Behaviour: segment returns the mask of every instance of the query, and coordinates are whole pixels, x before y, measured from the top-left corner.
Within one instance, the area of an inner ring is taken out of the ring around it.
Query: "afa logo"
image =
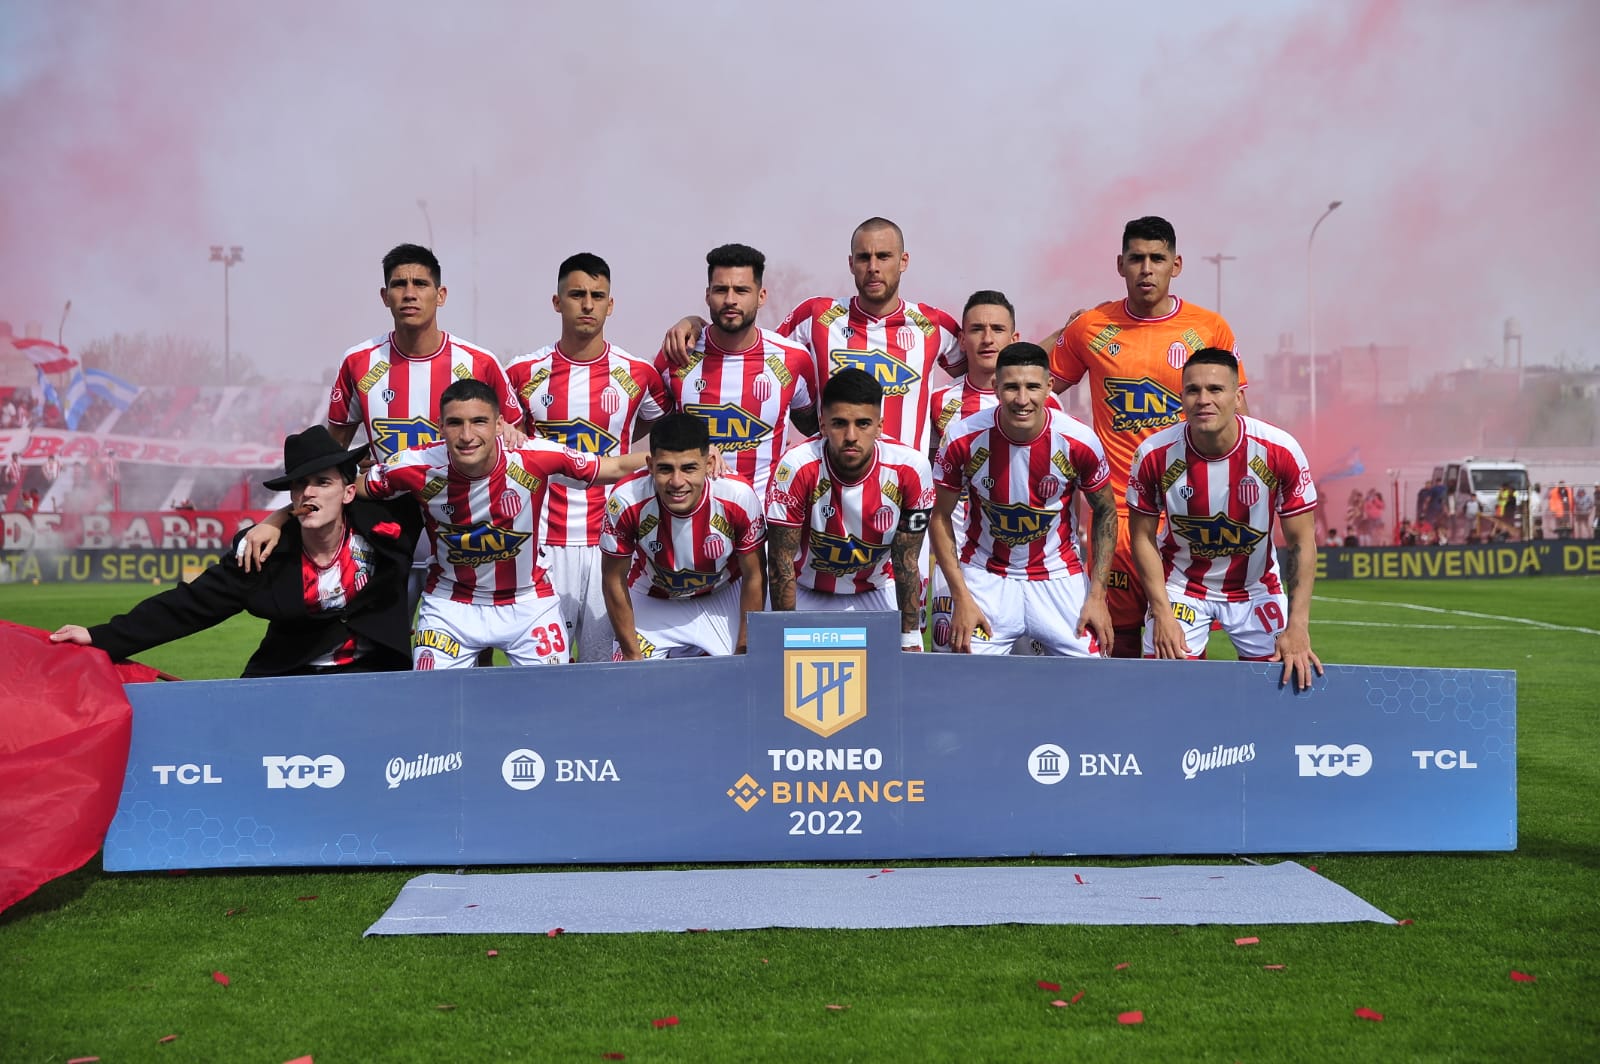
[[[440,439],[439,427],[430,419],[420,416],[408,418],[376,418],[372,423],[374,449],[385,455],[392,455],[406,449],[427,445]]]
[[[686,598],[701,594],[713,589],[720,577],[720,572],[709,573],[690,569],[672,569],[652,565],[651,570],[651,583],[672,598]]]
[[[1190,553],[1196,558],[1214,558],[1250,554],[1265,536],[1265,532],[1235,520],[1224,513],[1219,512],[1208,516],[1168,514],[1173,532],[1188,541]]]
[[[1117,432],[1164,428],[1176,424],[1182,417],[1181,401],[1176,394],[1150,377],[1135,378],[1105,378],[1106,394],[1104,400],[1113,412],[1112,430]]]
[[[1035,508],[1022,503],[999,503],[980,497],[979,501],[986,517],[988,530],[996,541],[1010,547],[1020,546],[1045,538],[1056,518],[1057,512]]]
[[[561,421],[540,421],[537,426],[540,435],[580,452],[605,456],[616,453],[619,441],[616,436],[586,418]]]
[[[847,368],[856,368],[868,373],[882,386],[885,395],[905,395],[922,377],[918,372],[904,362],[881,350],[876,349],[868,350],[834,349],[829,352],[829,361],[832,373]]]
[[[684,405],[684,412],[700,418],[707,423],[710,441],[725,451],[743,451],[755,449],[773,433],[773,426],[733,403],[729,402],[718,405],[691,403]]]
[[[809,543],[812,567],[817,573],[837,577],[852,576],[861,571],[874,569],[889,551],[888,545],[869,544],[852,535],[839,536],[813,531]]]
[[[487,522],[479,522],[469,526],[439,525],[438,539],[446,547],[446,562],[451,565],[472,567],[514,558],[532,536],[532,532],[523,532],[499,528]]]
[[[786,718],[822,737],[826,738],[864,718],[867,712],[867,665],[866,632],[864,628],[835,629],[784,629],[784,714]]]

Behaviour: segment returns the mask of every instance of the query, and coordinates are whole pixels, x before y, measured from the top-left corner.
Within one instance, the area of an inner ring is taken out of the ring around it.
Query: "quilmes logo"
[[[812,567],[816,572],[835,577],[850,576],[862,571],[874,569],[890,550],[887,544],[869,544],[850,534],[838,536],[813,530],[809,543]]]
[[[1296,744],[1294,751],[1298,758],[1298,774],[1302,777],[1346,775],[1360,777],[1368,773],[1372,766],[1372,755],[1370,749],[1361,744],[1352,744],[1342,747],[1330,744],[1316,745],[1306,745]]]
[[[484,520],[469,526],[442,524],[438,525],[438,538],[446,547],[447,564],[471,567],[514,558],[533,533],[500,528]]]
[[[271,755],[263,757],[263,765],[266,769],[268,789],[304,789],[311,786],[330,789],[339,786],[345,775],[345,765],[336,755],[324,754],[314,758],[304,755],[275,756]]]
[[[718,405],[694,403],[685,404],[684,411],[706,422],[711,442],[726,451],[741,451],[754,449],[772,434],[773,426],[733,403],[729,402]]]
[[[846,368],[857,368],[871,375],[881,386],[885,395],[905,395],[921,378],[921,374],[906,363],[882,350],[876,349],[866,350],[834,349],[829,351],[829,361],[833,372]]]
[[[867,669],[866,628],[785,628],[784,633],[784,714],[790,720],[825,738],[864,718],[867,712],[866,685]]]
[[[433,421],[425,417],[417,416],[409,418],[377,418],[372,420],[373,440],[376,449],[387,456],[409,448],[423,446],[437,441],[440,437],[439,429]]]
[[[462,765],[462,751],[451,753],[434,755],[423,753],[410,760],[396,756],[388,762],[385,771],[385,778],[389,789],[398,788],[402,782],[461,769]]]
[[[1210,558],[1249,554],[1264,537],[1266,533],[1219,512],[1208,516],[1199,516],[1169,513],[1168,518],[1174,532],[1188,541],[1190,553],[1197,558]]]
[[[1104,400],[1113,412],[1111,430],[1119,432],[1163,428],[1177,423],[1182,417],[1181,401],[1171,390],[1149,377],[1134,378],[1105,378],[1106,394]]]
[[[540,436],[553,440],[578,451],[599,455],[611,455],[617,451],[618,439],[602,427],[587,419],[576,419],[564,421],[540,421],[537,426]]]
[[[1197,748],[1192,748],[1185,752],[1181,760],[1181,768],[1185,780],[1192,780],[1201,772],[1255,760],[1256,753],[1254,743],[1249,743],[1237,746],[1214,745],[1209,751],[1203,752]]]

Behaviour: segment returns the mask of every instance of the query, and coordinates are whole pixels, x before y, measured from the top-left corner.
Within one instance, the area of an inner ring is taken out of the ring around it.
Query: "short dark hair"
[[[832,373],[821,390],[821,406],[825,408],[837,403],[870,405],[881,408],[883,391],[881,384],[869,373],[856,367],[846,367]]]
[[[851,242],[853,246],[855,236],[865,231],[888,228],[894,232],[900,244],[903,252],[905,245],[905,241],[903,231],[900,226],[891,220],[880,216],[874,216],[862,222],[852,231]]]
[[[600,256],[587,252],[581,252],[568,257],[559,265],[557,280],[559,286],[572,272],[582,272],[593,277],[604,277],[609,283],[611,276],[608,264]]]
[[[1215,347],[1204,347],[1194,352],[1185,363],[1184,369],[1197,365],[1216,365],[1226,367],[1237,377],[1239,365],[1237,356],[1227,349]]]
[[[725,244],[713,249],[706,255],[708,283],[711,279],[712,272],[717,268],[732,268],[747,267],[751,268],[757,285],[762,283],[766,258],[759,250],[744,244]]]
[[[1170,222],[1160,216],[1146,216],[1126,222],[1123,233],[1122,247],[1125,252],[1133,239],[1165,242],[1172,251],[1176,252],[1176,237],[1174,228]]]
[[[428,270],[435,286],[440,286],[442,275],[439,261],[430,249],[416,244],[405,243],[396,246],[384,256],[382,262],[384,283],[386,287],[395,269],[403,265],[420,265]]]
[[[440,416],[443,417],[444,408],[451,403],[476,400],[486,402],[498,413],[500,406],[500,399],[491,386],[484,382],[475,378],[463,378],[455,381],[444,389],[440,396],[439,405]]]
[[[963,309],[963,322],[967,313],[977,306],[998,306],[1004,308],[1010,316],[1014,327],[1016,319],[1015,307],[1004,294],[997,290],[980,290],[973,293],[968,299]]]
[[[1018,341],[1008,345],[999,352],[996,363],[996,373],[1008,367],[1019,366],[1024,367],[1035,366],[1045,369],[1048,374],[1050,367],[1049,356],[1041,346],[1027,341]]]
[[[652,424],[650,431],[650,449],[651,453],[694,451],[705,453],[709,451],[710,443],[709,429],[705,421],[695,415],[679,412],[674,412],[661,417]]]

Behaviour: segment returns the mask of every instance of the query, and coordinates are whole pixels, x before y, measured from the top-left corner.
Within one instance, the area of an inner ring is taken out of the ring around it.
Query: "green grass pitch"
[[[1600,636],[1592,578],[1532,578],[1445,582],[1322,582],[1312,636],[1326,662],[1517,669],[1519,680],[1520,849],[1512,854],[1311,856],[1299,858],[1410,925],[942,928],[887,931],[768,931],[704,934],[360,938],[415,870],[104,875],[95,861],[0,915],[0,1061],[286,1061],[309,1053],[318,1061],[576,1060],[687,1061],[755,1060],[1572,1061],[1600,1059],[1600,907],[1595,876],[1600,867]],[[70,621],[92,623],[132,603],[149,588],[0,586],[0,617],[49,628]],[[258,622],[241,619],[144,656],[149,663],[191,679],[235,675],[259,633]],[[1142,1025],[1119,1024],[1127,1010],[1143,1010]],[[1357,1007],[1384,1014],[1382,1023],[1355,1018]],[[1077,1005],[1050,1006],[1083,991]]]

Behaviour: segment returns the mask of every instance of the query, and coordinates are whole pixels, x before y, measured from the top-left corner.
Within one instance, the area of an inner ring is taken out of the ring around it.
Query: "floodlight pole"
[[[1224,262],[1236,260],[1236,256],[1219,253],[1203,257],[1204,261],[1211,263],[1216,267],[1216,299],[1214,309],[1220,314],[1222,310],[1222,275]]]
[[[1342,201],[1336,200],[1331,202],[1314,224],[1308,238],[1306,263],[1307,283],[1307,302],[1308,342],[1310,350],[1309,409],[1313,438],[1316,434],[1318,413],[1317,364],[1313,285],[1312,248],[1317,230],[1332,212],[1341,206]]]
[[[210,249],[209,261],[220,262],[224,270],[224,384],[231,385],[231,302],[230,279],[231,268],[242,259],[242,246],[234,245],[226,247],[214,244]]]

